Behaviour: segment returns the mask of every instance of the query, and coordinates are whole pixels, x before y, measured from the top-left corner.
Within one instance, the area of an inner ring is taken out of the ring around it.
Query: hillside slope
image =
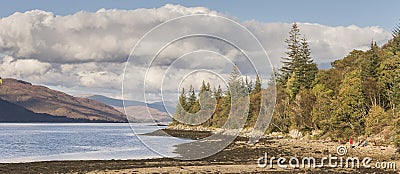
[[[152,108],[157,110],[161,112],[167,112],[167,110],[172,114],[176,113],[175,112],[175,106],[176,104],[169,102],[164,102],[166,103],[161,102],[147,103],[138,101],[128,100],[124,100],[116,99],[100,95],[90,95],[83,98],[87,98],[98,101],[111,106],[118,107],[124,107],[138,106],[142,106]]]
[[[43,86],[37,86],[20,80],[12,79],[3,79],[3,85],[0,86],[0,99],[7,101],[27,109],[36,113],[43,113],[55,116],[62,116],[75,119],[82,119],[117,122],[126,122],[126,118],[124,114],[112,107],[107,105],[90,99],[74,97],[65,93],[53,90]]]
[[[45,114],[35,113],[18,105],[0,99],[0,122],[17,123],[24,123],[41,122],[39,123],[48,122],[66,123],[77,122],[92,122],[92,121],[85,119],[74,119],[61,116],[54,116],[47,114]]]
[[[144,102],[135,101],[127,100],[124,101],[119,99],[110,98],[105,96],[99,95],[93,95],[92,96],[88,96],[84,97],[87,98],[112,106],[116,109],[123,113],[126,111],[128,113],[129,119],[130,121],[147,122],[152,122],[153,120],[159,122],[168,122],[172,120],[171,118],[162,104],[163,103],[151,103],[146,105],[146,103]],[[175,108],[169,108],[169,111],[174,111]],[[125,106],[125,111],[124,108],[124,104]]]

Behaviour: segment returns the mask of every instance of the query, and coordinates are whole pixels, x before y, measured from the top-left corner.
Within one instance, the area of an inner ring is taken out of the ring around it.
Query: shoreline
[[[168,158],[143,159],[139,160],[110,160],[50,161],[23,163],[0,163],[0,173],[90,173],[163,173],[165,172],[169,173],[184,172],[190,173],[194,172],[213,173],[218,172],[223,173],[227,172],[234,173],[267,173],[271,172],[286,173],[329,173],[352,172],[364,173],[385,172],[397,173],[397,171],[366,168],[355,169],[343,168],[327,168],[329,167],[311,169],[307,168],[289,169],[282,169],[277,167],[271,168],[261,168],[257,167],[257,159],[264,156],[266,152],[269,156],[290,158],[291,157],[305,157],[310,156],[319,159],[329,155],[337,155],[336,149],[338,145],[343,145],[338,142],[332,142],[320,140],[279,139],[262,139],[254,145],[248,144],[245,138],[238,138],[223,150],[213,155],[203,159],[186,161]],[[371,157],[374,161],[395,161],[397,166],[400,166],[400,155],[396,153],[394,148],[381,146],[368,146],[366,147],[358,147],[354,149],[348,149],[348,156],[356,156],[362,158],[367,156]],[[184,138],[198,139],[210,134],[211,132],[182,130],[168,130],[171,134]],[[155,136],[160,136],[159,132],[156,131],[151,133]],[[246,171],[242,170],[244,166]]]

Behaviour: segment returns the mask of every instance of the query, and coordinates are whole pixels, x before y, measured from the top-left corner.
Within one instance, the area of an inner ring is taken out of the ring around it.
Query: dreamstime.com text
[[[321,168],[325,167],[336,168],[371,168],[388,169],[396,171],[396,162],[388,162],[384,161],[380,162],[373,162],[373,159],[369,157],[360,158],[356,157],[349,157],[351,156],[344,157],[345,154],[341,151],[339,151],[340,148],[343,150],[343,145],[342,147],[338,147],[338,154],[341,157],[329,155],[325,157],[322,157],[319,159],[312,157],[302,157],[300,158],[296,157],[292,157],[288,159],[284,157],[268,157],[267,151],[264,154],[264,156],[257,159],[257,163],[258,167],[263,168],[269,167],[270,168],[274,168],[275,164],[279,168]]]

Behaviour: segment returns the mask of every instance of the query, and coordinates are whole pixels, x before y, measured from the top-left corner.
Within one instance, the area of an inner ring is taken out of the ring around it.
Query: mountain
[[[166,108],[164,106],[163,102],[158,102],[146,104],[145,102],[136,101],[128,100],[122,100],[108,97],[100,95],[94,95],[90,96],[86,96],[86,98],[98,101],[111,106],[122,112],[125,112],[123,107],[125,106],[126,112],[132,115],[128,115],[129,119],[132,120],[143,122],[148,122],[154,120],[158,121],[159,122],[167,122],[172,120],[168,113],[166,109],[167,107],[169,112],[172,114],[175,112],[175,108],[173,107],[171,103],[166,103]]]
[[[123,100],[116,99],[107,97],[106,96],[98,95],[93,95],[89,96],[84,97],[90,99],[112,106],[121,107],[125,104],[125,106],[146,106],[146,103],[137,101],[133,101],[125,100],[125,102],[123,105]]]
[[[4,100],[0,99],[0,122],[10,122],[14,123],[21,122],[27,123],[25,122],[60,122],[64,123],[73,122],[92,122],[91,120],[83,119],[75,119],[69,118],[62,116],[55,116],[47,114],[35,113],[18,105],[9,102]]]
[[[167,108],[169,113],[174,114],[176,110],[176,104],[172,103],[174,102],[170,102],[164,101],[166,102],[159,101],[161,102],[156,102],[148,104],[149,107],[159,110],[163,112],[167,112]],[[165,102],[165,107],[164,105]]]
[[[42,113],[38,115],[50,117],[50,116],[63,117],[70,119],[84,119],[92,121],[113,122],[126,122],[126,118],[124,114],[112,107],[97,101],[85,98],[74,97],[62,92],[53,90],[43,86],[32,85],[31,83],[14,79],[3,79],[3,83],[0,87],[0,98],[2,101],[2,108],[12,107],[14,109],[0,114],[2,118],[6,114],[14,117],[13,111],[16,115],[20,112],[26,112],[27,116],[39,116],[35,113]],[[27,112],[23,109],[29,110]],[[30,111],[33,113],[28,113]]]
[[[125,107],[136,106],[146,106],[146,103],[144,102],[128,100],[122,100],[108,97],[100,95],[90,95],[92,96],[88,96],[84,97],[86,98],[98,101],[111,106],[118,107],[124,107],[124,103],[125,105]],[[149,103],[148,102],[147,107],[156,109],[160,111],[161,112],[167,112],[167,108],[172,115],[175,111],[175,108],[173,103],[171,102],[165,102],[165,107],[163,102],[155,102],[153,103]]]
[[[128,106],[127,108],[126,106],[124,111],[124,108],[123,107],[114,107],[118,110],[122,112],[124,112],[126,111],[128,114],[129,121],[138,122],[154,122],[152,121],[159,122],[168,122],[172,121],[172,120],[168,113],[159,111],[159,110],[153,108],[142,106]]]

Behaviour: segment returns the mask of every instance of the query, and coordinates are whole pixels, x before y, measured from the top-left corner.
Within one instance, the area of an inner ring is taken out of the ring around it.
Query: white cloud
[[[117,10],[113,9],[109,10],[101,9],[94,13],[82,11],[71,15],[63,16],[57,16],[52,13],[39,10],[34,10],[23,13],[18,12],[8,17],[0,19],[0,39],[0,52],[9,52],[12,56],[20,58],[27,58],[34,57],[43,61],[50,62],[57,62],[62,63],[69,62],[112,61],[123,62],[129,53],[131,48],[140,37],[150,29],[160,23],[178,16],[191,14],[204,13],[216,13],[204,8],[186,8],[181,6],[167,5],[157,9]]]
[[[377,43],[382,44],[391,38],[391,33],[377,26],[363,28],[352,25],[353,26],[342,26],[334,27],[311,23],[299,23],[299,27],[302,34],[305,35],[309,42],[312,50],[312,55],[317,63],[325,63],[342,58],[354,49],[359,49],[364,50],[368,49],[372,40],[376,41]],[[291,24],[285,23],[262,23],[255,21],[248,21],[244,23],[259,39],[263,44],[275,66],[280,66],[279,62],[281,57],[285,56],[284,52],[286,51],[286,45],[284,41],[288,36]]]
[[[114,96],[120,96],[122,76],[125,61],[134,45],[147,31],[161,23],[179,16],[194,14],[204,14],[225,15],[203,7],[189,8],[177,5],[166,5],[160,8],[152,9],[120,10],[113,9],[109,10],[101,9],[94,13],[82,11],[71,15],[59,16],[52,13],[39,10],[35,10],[19,13],[0,19],[0,54],[5,55],[0,63],[0,76],[19,78],[46,85],[55,86],[60,89],[68,88],[75,92],[81,90],[83,94],[92,93],[101,93]],[[299,23],[301,31],[308,38],[312,51],[312,55],[317,63],[326,63],[344,56],[353,49],[367,49],[372,39],[382,44],[392,37],[390,33],[379,27],[338,26],[334,27],[309,23]],[[230,58],[239,60],[241,54],[230,45],[208,38],[191,38],[171,45],[160,55],[161,61],[156,62],[155,72],[150,72],[153,79],[162,79],[164,73],[161,68],[169,65],[178,57],[186,53],[200,49],[212,50]],[[251,45],[247,39],[242,36],[226,22],[206,20],[187,23],[176,23],[172,26],[163,30],[164,35],[159,35],[150,39],[141,55],[152,54],[158,46],[164,44],[161,40],[171,41],[172,33],[189,30],[193,30],[197,32],[210,32],[232,38],[236,42],[248,47],[246,51],[253,52]],[[286,48],[284,41],[287,38],[291,23],[263,23],[256,21],[243,21],[242,24],[255,34],[267,51],[274,65],[278,67]],[[170,83],[162,87],[173,94],[177,89],[181,77],[199,68],[211,68],[226,78],[231,68],[230,62],[211,54],[193,54],[191,59],[181,61],[175,65],[166,76],[165,80]],[[144,75],[148,67],[139,66],[141,61],[147,61],[138,56],[135,60],[136,66],[129,67],[132,74],[127,82],[133,90],[131,98],[138,96],[143,96],[143,79],[139,77]],[[201,73],[188,78],[185,84],[193,83],[196,87],[199,79],[209,80],[217,85],[221,83],[217,78]],[[154,80],[150,85],[153,93],[148,96],[159,96],[157,89],[160,81]],[[242,74],[252,76],[254,72],[249,68],[245,68]],[[254,55],[261,55],[261,52],[255,52]],[[241,57],[241,62],[246,61]]]
[[[40,76],[50,70],[51,66],[51,64],[41,62],[35,59],[23,59],[21,60],[15,59],[11,56],[4,56],[1,62],[0,67],[0,71],[2,76],[13,76],[20,77],[20,78],[27,75],[32,76],[39,76],[35,78],[40,80]]]

